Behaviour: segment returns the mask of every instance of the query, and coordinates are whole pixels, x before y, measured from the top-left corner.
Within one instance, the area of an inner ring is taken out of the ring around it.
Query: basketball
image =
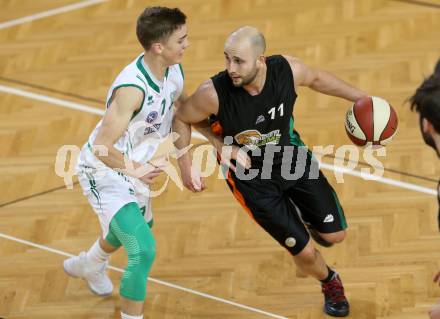
[[[380,145],[384,146],[390,142],[395,135],[397,130],[398,122],[397,116],[395,111],[389,103],[383,99],[378,97],[366,97],[355,102],[347,111],[345,121],[345,125],[346,133],[353,143],[359,146],[363,146]]]

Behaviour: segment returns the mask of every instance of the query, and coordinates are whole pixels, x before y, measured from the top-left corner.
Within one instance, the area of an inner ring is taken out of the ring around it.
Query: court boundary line
[[[438,9],[440,9],[440,5],[428,2],[417,0],[391,0],[397,2],[398,2],[415,5],[420,6],[433,8]]]
[[[44,95],[23,90],[2,85],[0,85],[0,92],[2,92],[15,95],[20,96],[39,101],[64,107],[73,109],[98,115],[104,115],[105,111],[104,110],[92,107],[82,104],[56,98]]]
[[[69,97],[80,100],[91,102],[102,105],[106,104],[105,103],[105,101],[97,99],[90,97],[80,95],[68,92],[66,92],[36,84],[15,79],[6,77],[0,75],[0,81],[16,84],[30,88],[34,89],[48,92]]]
[[[47,190],[36,193],[23,197],[18,198],[7,202],[1,203],[0,204],[0,209],[5,207],[11,205],[30,199],[40,196],[48,194],[59,190],[66,189],[66,185],[64,183],[62,186],[58,186]],[[72,185],[76,185],[80,183],[77,181],[75,182],[73,182]]]
[[[437,196],[437,190],[421,186],[417,184],[405,182],[385,177],[378,177],[372,174],[366,173],[356,170],[349,170],[343,167],[340,167],[323,163],[320,163],[320,167],[329,170],[331,170],[337,173],[341,173],[357,177],[361,177],[365,180],[371,180],[377,182],[402,188],[419,192],[430,195]],[[85,105],[43,95],[16,88],[0,85],[0,92],[12,94],[44,102],[72,109],[99,115],[104,115],[105,110]],[[198,132],[193,132],[192,137],[207,141],[207,140],[203,135]]]
[[[148,281],[171,288],[185,292],[189,293],[208,299],[216,301],[233,306],[238,308],[265,315],[272,318],[281,319],[289,319],[286,317],[256,308],[252,307],[222,298],[218,297],[185,287],[158,279],[151,277],[147,277]],[[43,245],[34,243],[29,241],[5,234],[0,232],[0,238],[23,244],[29,246],[60,255],[67,257],[72,257],[76,255],[74,255],[58,249],[53,248]],[[110,266],[107,268],[123,274],[124,270],[114,266]]]
[[[86,0],[83,1],[64,6],[56,8],[30,15],[15,19],[3,22],[0,22],[0,30],[4,29],[29,22],[60,14],[84,8],[90,6],[103,3],[109,0]]]

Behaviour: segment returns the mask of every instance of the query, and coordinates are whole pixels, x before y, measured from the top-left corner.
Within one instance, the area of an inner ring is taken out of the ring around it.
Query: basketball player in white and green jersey
[[[68,275],[85,279],[93,293],[100,295],[108,295],[113,291],[113,285],[106,273],[109,256],[121,246],[125,247],[128,257],[128,263],[120,284],[121,308],[121,318],[143,319],[143,309],[146,292],[147,277],[155,257],[155,241],[150,228],[152,221],[149,184],[159,175],[167,163],[166,157],[152,158],[161,140],[169,134],[173,115],[173,104],[182,100],[184,75],[180,64],[184,51],[188,47],[186,17],[180,10],[161,7],[149,7],[138,17],[136,31],[138,39],[144,49],[144,53],[123,69],[112,85],[108,93],[106,114],[96,127],[83,147],[79,156],[77,173],[80,184],[91,205],[98,216],[102,230],[102,235],[88,251],[64,261],[64,269]],[[138,172],[143,169],[143,175]]]

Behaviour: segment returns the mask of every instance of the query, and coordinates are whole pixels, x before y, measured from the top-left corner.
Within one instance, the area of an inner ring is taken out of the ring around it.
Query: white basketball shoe
[[[88,268],[86,256],[86,252],[81,252],[79,256],[75,256],[65,260],[63,263],[64,271],[71,277],[84,279],[87,283],[91,291],[95,294],[101,296],[107,296],[111,294],[113,290],[113,285],[111,281],[106,272],[108,262],[104,263],[101,269],[93,271],[92,269]]]

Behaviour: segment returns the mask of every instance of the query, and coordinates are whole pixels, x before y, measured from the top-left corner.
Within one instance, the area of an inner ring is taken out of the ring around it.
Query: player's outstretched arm
[[[202,135],[208,139],[209,143],[213,145],[216,150],[221,153],[221,150],[224,144],[222,138],[218,135],[217,135],[213,132],[209,123],[208,119],[206,119],[198,123],[193,124],[197,131],[201,133]]]
[[[173,130],[177,135],[178,138],[173,142],[179,153],[185,151],[190,144],[191,136],[191,124],[195,124],[205,120],[212,114],[217,114],[218,108],[218,98],[214,87],[210,79],[201,84],[197,90],[188,98],[180,99],[175,116],[173,120]],[[184,186],[194,192],[203,190],[205,186],[203,181],[198,174],[199,171],[192,168],[190,153],[186,153],[178,154],[178,162],[181,172]],[[203,131],[202,133],[211,141],[213,134],[212,132]]]
[[[191,126],[189,123],[199,132],[215,147],[217,151],[221,153],[221,149],[223,146],[223,140],[217,135],[213,133],[209,124],[208,117],[212,114],[217,114],[218,110],[218,97],[211,80],[205,81],[207,82],[202,83],[198,90],[191,96],[191,101],[184,93],[184,98],[179,100],[177,105],[179,113],[175,117],[173,125],[174,132],[178,133],[182,140],[175,145],[180,149],[184,149],[184,147],[190,144],[191,134]],[[205,107],[213,113],[206,112]],[[184,117],[185,121],[181,121],[180,117]],[[203,119],[198,122],[196,120],[200,119],[201,117]],[[185,106],[181,108],[184,104]]]
[[[204,121],[212,114],[217,114],[219,102],[216,92],[211,80],[207,80],[199,86],[199,87],[191,96],[181,103],[177,109],[173,122],[173,131],[178,134],[179,138],[175,141],[175,145],[178,150],[185,149],[190,144],[191,134],[191,124],[195,124]],[[213,136],[205,136],[209,139]]]
[[[143,92],[134,87],[122,87],[117,90],[113,99],[103,118],[102,123],[93,145],[95,155],[106,165],[111,168],[122,172],[127,175],[139,178],[146,183],[151,183],[153,178],[160,174],[161,170],[166,163],[163,159],[156,160],[155,164],[146,166],[146,174],[142,177],[136,175],[142,165],[130,160],[124,156],[113,146],[126,130],[128,126],[133,113],[140,107],[143,100]]]
[[[368,94],[333,75],[323,70],[310,68],[299,59],[294,57],[284,56],[290,64],[294,79],[295,86],[306,86],[314,90],[325,94],[343,98],[348,100],[354,102],[364,97],[368,96]]]
[[[246,168],[250,168],[251,161],[248,155],[235,146],[231,146],[232,150],[230,155],[224,157],[222,150],[224,144],[222,138],[213,133],[206,119],[212,114],[217,115],[219,107],[219,100],[215,89],[211,80],[203,82],[196,91],[183,105],[178,108],[173,127],[174,131],[179,134],[180,139],[175,142],[176,149],[182,150],[190,144],[191,134],[191,129],[189,124],[193,124],[200,133],[205,136],[208,140],[216,149],[221,156],[221,162],[234,170],[236,169],[230,160],[232,159],[236,160],[238,164]],[[191,168],[191,159],[188,153],[179,158],[179,165],[183,175],[188,175]],[[186,184],[184,179],[184,184]]]
[[[209,79],[202,83],[192,95],[183,102],[178,108],[175,116],[185,123],[189,124],[193,124],[198,123],[209,117],[212,114],[217,114],[219,105],[218,97],[212,81]]]

